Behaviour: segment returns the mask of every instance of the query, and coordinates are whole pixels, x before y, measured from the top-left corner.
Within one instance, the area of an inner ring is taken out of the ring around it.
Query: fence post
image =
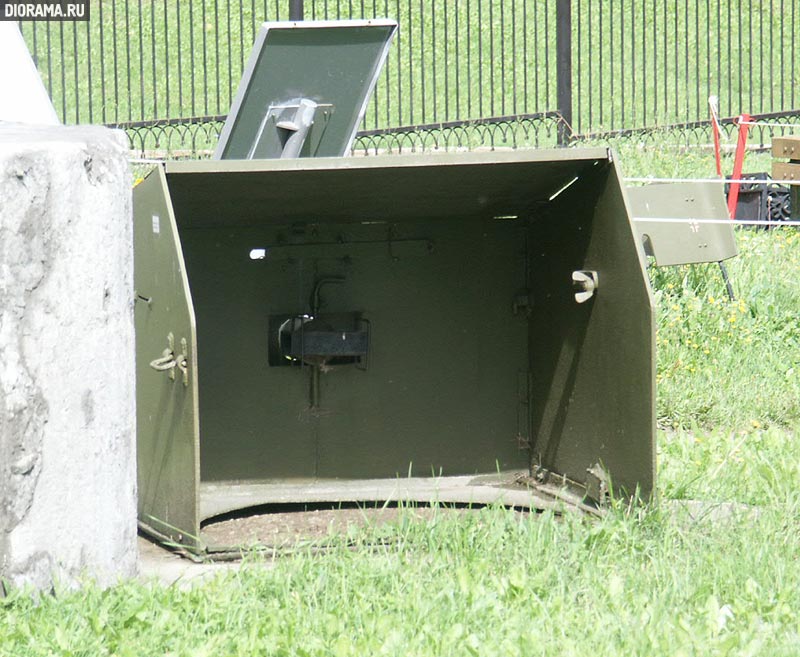
[[[289,20],[294,21],[302,21],[304,18],[304,0],[290,0],[289,15]]]
[[[558,109],[564,120],[559,124],[558,133],[558,145],[563,146],[568,144],[572,131],[572,53],[571,0],[556,0],[556,53],[557,101]]]

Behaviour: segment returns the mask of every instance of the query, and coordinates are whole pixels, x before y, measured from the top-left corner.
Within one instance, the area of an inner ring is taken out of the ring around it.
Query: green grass
[[[735,430],[751,427],[792,426],[800,422],[800,315],[800,290],[795,282],[800,272],[800,232],[791,227],[769,231],[736,228],[736,238],[741,256],[726,262],[737,299],[729,300],[721,273],[717,264],[649,269],[658,311],[658,418],[661,427],[671,429],[708,428],[722,426]],[[685,149],[661,143],[655,153],[653,145],[628,140],[615,143],[625,175],[667,177],[712,177],[714,173],[712,153],[699,149]],[[769,171],[772,159],[768,153],[747,153],[744,171]],[[731,156],[724,157],[723,171],[732,170]]]
[[[369,548],[369,541],[387,532],[364,529],[354,551],[343,547],[324,557],[304,555],[283,559],[267,570],[253,564],[189,590],[127,583],[103,592],[92,588],[35,600],[16,594],[0,604],[0,654],[17,655],[329,655],[647,655],[794,655],[800,650],[797,615],[800,604],[800,572],[795,559],[800,550],[800,507],[796,494],[778,498],[757,515],[718,523],[691,520],[684,514],[648,509],[626,513],[620,508],[604,519],[590,521],[577,517],[523,516],[501,509],[486,509],[474,515],[455,516],[442,513],[423,525],[404,514],[391,530],[394,541],[389,547]]]
[[[729,273],[739,294],[734,302],[728,299],[719,271],[714,265],[658,271],[653,274],[659,311],[658,336],[659,362],[657,378],[659,386],[659,418],[664,426],[685,427],[690,425],[743,427],[748,426],[788,425],[798,421],[800,392],[800,295],[792,279],[800,269],[800,240],[796,229],[782,229],[768,234],[745,230],[737,230],[737,240],[743,256],[729,262]]]

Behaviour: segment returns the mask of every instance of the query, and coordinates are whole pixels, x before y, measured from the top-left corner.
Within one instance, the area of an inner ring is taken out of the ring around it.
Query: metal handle
[[[576,290],[575,295],[575,301],[580,304],[589,300],[594,294],[598,287],[599,281],[597,272],[589,270],[573,271],[572,276],[573,285]]]
[[[167,371],[176,367],[177,363],[175,359],[174,354],[170,349],[166,349],[162,352],[162,356],[150,362],[150,367],[157,371]]]
[[[181,338],[181,347],[182,353],[175,357],[174,350],[174,336],[170,332],[167,337],[168,347],[164,349],[161,356],[149,363],[150,367],[159,372],[167,372],[170,379],[174,381],[176,377],[175,370],[179,370],[182,374],[182,379],[184,386],[188,386],[188,382],[189,376],[187,355],[188,349],[188,345],[185,338]]]

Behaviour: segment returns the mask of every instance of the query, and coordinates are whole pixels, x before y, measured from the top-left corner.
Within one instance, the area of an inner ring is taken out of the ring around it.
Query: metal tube
[[[312,409],[316,409],[320,407],[320,367],[315,365],[311,369],[310,396],[310,406]]]
[[[726,288],[728,296],[731,301],[735,301],[735,295],[732,283],[729,276],[726,265],[723,261],[719,261],[718,263]]]
[[[292,21],[300,21],[304,20],[304,0],[290,0],[289,7],[289,19]]]
[[[571,40],[571,0],[558,0],[556,7],[557,25],[556,41],[557,57],[557,106],[565,121],[559,124],[558,144],[562,146],[568,144],[572,123],[572,56],[571,51],[572,47]]]

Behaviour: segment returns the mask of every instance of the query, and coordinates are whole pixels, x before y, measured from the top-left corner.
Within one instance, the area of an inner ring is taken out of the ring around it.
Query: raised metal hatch
[[[269,22],[263,24],[254,45],[214,155],[214,159],[264,159],[306,157],[343,156],[349,152],[398,25],[394,20],[374,19],[370,20],[302,22]]]

